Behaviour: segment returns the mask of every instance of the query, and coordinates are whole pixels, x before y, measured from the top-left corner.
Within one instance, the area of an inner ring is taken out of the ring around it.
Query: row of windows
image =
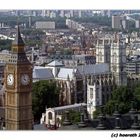
[[[25,105],[29,104],[29,100],[30,96],[29,98],[30,95],[25,93],[26,94],[22,94],[22,98],[20,98],[20,103],[19,101],[20,105]],[[9,93],[8,95],[8,99],[6,100],[8,100],[8,104],[11,105],[15,105],[16,104],[15,100],[16,102],[16,94]],[[20,94],[20,96],[21,96],[21,95]]]
[[[20,120],[22,120],[29,119],[31,116],[31,110],[29,109],[22,109],[19,114]]]
[[[96,85],[112,85],[112,81],[111,80],[107,81],[107,80],[99,82],[98,79],[97,81],[93,81],[92,83],[96,82]]]
[[[106,88],[102,87],[101,91],[102,89],[102,92],[108,92],[109,90],[109,92],[113,90],[113,86],[111,86],[109,87],[111,88],[107,87]],[[90,88],[90,99],[93,99],[94,97],[94,95],[93,88]],[[99,98],[99,88],[96,88],[96,98]]]
[[[29,102],[30,98],[30,94],[28,94],[24,93],[23,95],[22,93],[22,98],[20,98],[20,105],[27,105],[31,102]]]
[[[16,114],[16,110],[14,109],[8,109],[7,112],[7,118],[10,119],[16,119],[16,115],[14,114]]]
[[[104,54],[103,56],[102,52],[98,52],[100,53],[96,55],[99,56],[99,61],[102,61],[104,57]],[[112,58],[112,60],[115,64],[117,61],[117,56],[115,52]],[[105,57],[106,60],[109,61],[109,57],[107,53],[105,56]]]
[[[15,103],[15,94],[10,94],[12,93],[8,94],[8,100],[7,98],[8,101],[9,106],[10,105],[14,105]]]
[[[19,129],[22,130],[27,130],[32,128],[29,123],[25,123],[21,125],[20,123]],[[17,130],[17,124],[9,123],[8,121],[7,128],[9,130]]]
[[[13,56],[12,54],[11,59],[17,59],[17,56]]]
[[[20,109],[19,118],[20,120],[29,119],[31,116],[31,109],[22,109],[21,111]],[[8,109],[7,112],[7,119],[8,119],[12,120],[10,119],[14,120],[12,119],[17,119],[18,114],[16,113],[18,113],[17,110],[18,109]],[[15,115],[17,114],[17,116]]]
[[[93,99],[94,97],[93,88],[90,88],[90,99]],[[96,91],[96,98],[99,98],[99,88],[97,88]]]
[[[17,61],[18,60],[13,60],[9,59],[9,62],[16,63]]]
[[[7,129],[10,130],[15,130],[16,129],[16,125],[12,123],[8,123],[7,125]]]

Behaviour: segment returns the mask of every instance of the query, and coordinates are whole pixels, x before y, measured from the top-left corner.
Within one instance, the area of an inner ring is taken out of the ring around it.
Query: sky
[[[2,0],[0,4],[0,9],[140,9],[139,4],[140,6],[140,0]]]

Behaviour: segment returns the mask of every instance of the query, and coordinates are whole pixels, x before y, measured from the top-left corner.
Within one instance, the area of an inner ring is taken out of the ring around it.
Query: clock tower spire
[[[4,82],[6,90],[6,94],[5,101],[6,101],[5,108],[5,116],[6,130],[31,130],[33,125],[32,122],[33,122],[32,115],[32,99],[31,95],[32,81],[32,66],[28,59],[27,58],[25,53],[24,48],[25,45],[20,33],[19,25],[18,25],[15,39],[12,43],[11,52],[11,56],[8,63],[6,64],[4,78],[5,78],[5,82]]]
[[[15,40],[11,43],[14,45],[21,46],[24,46],[25,45],[22,39],[20,32],[19,25],[17,25],[17,31]]]

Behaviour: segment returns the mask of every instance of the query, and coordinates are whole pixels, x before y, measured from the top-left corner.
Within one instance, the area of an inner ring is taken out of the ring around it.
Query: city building
[[[57,128],[61,127],[62,117],[62,116],[65,112],[66,111],[71,110],[75,110],[79,111],[81,110],[82,112],[83,108],[86,108],[86,104],[84,103],[78,103],[80,104],[75,104],[57,107],[53,108],[46,108],[45,113],[43,113],[41,118],[40,120],[40,124],[45,124],[46,127],[49,127],[49,125],[51,126],[55,126],[56,124]]]
[[[123,85],[127,85],[127,75],[125,71],[126,63],[126,48],[125,44],[121,39],[120,35],[115,35],[114,41],[112,42],[111,47],[111,51],[110,55],[111,59],[110,63],[111,73],[112,71],[115,77],[115,81],[116,79],[115,83],[119,86]]]
[[[129,21],[125,19],[122,19],[121,21],[122,29],[127,30],[125,29],[129,29]]]
[[[65,12],[66,11],[62,10],[60,12],[60,17],[64,18],[63,17],[65,16]]]
[[[111,97],[112,92],[116,86],[125,85],[127,85],[127,73],[125,72],[126,62],[126,49],[125,44],[123,44],[121,36],[117,34],[115,34],[112,38],[108,39],[100,38],[97,40],[96,51],[96,57],[97,63],[95,64],[90,64],[74,66],[71,68],[67,68],[59,62],[54,61],[49,64],[48,64],[47,68],[51,68],[53,70],[51,70],[54,76],[54,79],[58,82],[58,86],[61,87],[60,98],[60,105],[69,105],[75,103],[79,103],[83,102],[87,103],[87,111],[90,119],[93,119],[93,113],[96,109],[98,107],[105,104]]]
[[[134,74],[139,75],[140,73],[140,61],[130,61],[126,63],[126,70],[127,74]]]
[[[37,21],[35,24],[35,28],[38,29],[55,29],[55,22],[49,21]]]
[[[66,26],[68,26],[68,28],[75,30],[81,29],[81,30],[85,28],[82,26],[82,25],[75,21],[70,19],[66,19]]]
[[[93,113],[96,109],[98,107],[105,104],[109,99],[111,96],[113,89],[117,86],[123,85],[127,85],[127,74],[125,70],[126,66],[126,49],[125,44],[123,44],[120,36],[119,35],[115,35],[111,40],[109,39],[108,41],[104,39],[100,38],[97,42],[96,51],[96,60],[97,64],[95,66],[97,67],[97,65],[101,64],[101,65],[100,69],[93,69],[94,73],[88,75],[87,82],[87,109],[89,116],[90,119],[93,119]],[[99,70],[102,69],[102,72]]]
[[[96,61],[97,65],[99,63],[110,63],[110,49],[111,39],[103,39],[105,38],[101,39],[102,38],[98,39],[96,47]]]
[[[121,17],[117,15],[113,15],[115,16],[112,16],[112,28],[115,29],[121,29]]]
[[[140,20],[136,20],[135,23],[135,28],[138,28],[139,30],[140,26]]]

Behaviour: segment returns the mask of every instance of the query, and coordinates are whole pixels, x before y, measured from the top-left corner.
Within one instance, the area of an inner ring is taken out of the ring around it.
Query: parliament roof
[[[77,77],[81,77],[81,75],[77,69],[75,68],[60,68],[60,70],[58,74],[57,78],[67,79],[69,77],[71,79],[73,79],[75,75]]]
[[[46,80],[54,78],[54,77],[50,69],[44,67],[36,66],[35,66],[33,70],[33,79]]]
[[[90,65],[82,65],[77,67],[77,68],[81,75],[86,74],[84,75],[91,74],[98,74],[105,73],[109,72],[109,65],[106,63],[102,63],[104,64],[98,64],[92,65],[94,64]]]
[[[54,66],[52,67],[56,66],[54,67],[59,66],[65,66],[60,62],[59,62],[56,60],[53,61],[48,64],[48,66]]]
[[[86,103],[78,103],[70,105],[69,105],[57,107],[51,108],[47,108],[46,110],[50,109],[55,111],[64,110],[75,108],[78,108],[83,107],[87,105]]]

